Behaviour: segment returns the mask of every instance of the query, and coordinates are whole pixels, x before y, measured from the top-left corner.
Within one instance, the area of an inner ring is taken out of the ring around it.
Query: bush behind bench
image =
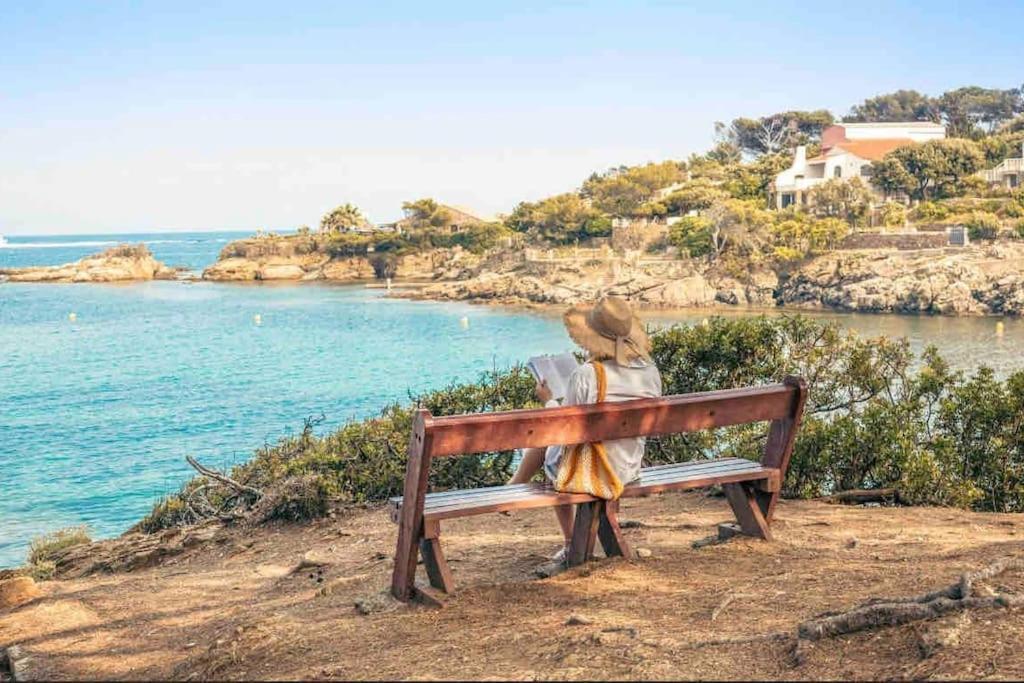
[[[1024,371],[1001,381],[983,366],[969,375],[953,371],[932,347],[915,359],[906,340],[860,337],[831,323],[800,316],[741,318],[715,317],[700,325],[675,326],[652,334],[653,356],[663,375],[666,395],[775,382],[792,373],[806,378],[810,390],[807,411],[784,488],[786,497],[813,497],[847,489],[895,487],[904,503],[954,506],[993,511],[1024,511]],[[257,503],[197,477],[160,502],[136,528],[149,532],[214,516],[243,514],[256,520],[312,518],[326,513],[331,502],[373,503],[401,493],[413,406],[422,405],[435,416],[534,407],[532,376],[521,366],[482,374],[478,382],[454,385],[412,397],[408,404],[386,406],[377,417],[348,423],[320,437],[309,419],[300,434],[259,448],[251,460],[232,469],[231,477],[266,493]],[[767,432],[764,425],[747,425],[708,432],[650,439],[647,459],[650,465],[726,455],[758,458]],[[477,487],[504,483],[512,473],[513,453],[503,452],[476,457],[444,458],[434,462],[430,483],[436,489]]]

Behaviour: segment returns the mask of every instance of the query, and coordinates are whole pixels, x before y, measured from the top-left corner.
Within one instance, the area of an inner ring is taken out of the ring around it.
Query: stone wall
[[[855,233],[845,238],[837,247],[842,250],[879,249],[916,250],[922,249],[943,248],[949,245],[948,237],[945,232],[917,232],[915,233],[896,233],[890,234],[868,233]]]

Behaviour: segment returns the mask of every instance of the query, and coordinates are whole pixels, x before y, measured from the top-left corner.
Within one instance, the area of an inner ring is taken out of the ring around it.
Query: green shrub
[[[253,459],[232,469],[230,477],[266,493],[254,506],[257,519],[301,519],[323,515],[331,500],[352,503],[379,501],[401,494],[405,475],[405,455],[412,423],[414,406],[426,407],[434,416],[535,407],[533,375],[520,366],[507,371],[485,373],[477,383],[457,384],[413,397],[411,406],[389,405],[377,417],[348,423],[321,438],[314,434],[315,420],[307,420],[301,434],[258,449]],[[180,492],[166,497],[135,528],[147,532],[195,522],[209,516],[209,508],[221,513],[235,509],[242,503],[231,490],[204,488],[207,482],[196,478],[185,484]],[[431,484],[440,489],[503,484],[512,474],[513,452],[499,452],[476,457],[438,459],[432,464]]]
[[[27,558],[27,564],[31,566],[36,565],[42,565],[48,562],[53,562],[60,552],[75,545],[86,544],[91,542],[87,526],[82,525],[58,530],[36,538],[31,541]]]
[[[950,215],[950,209],[944,204],[928,201],[919,203],[911,212],[911,216],[915,221],[922,222],[938,222],[943,220]]]
[[[967,227],[970,239],[975,240],[991,240],[997,238],[1001,225],[999,218],[993,213],[982,211],[976,211],[963,221],[964,226]]]
[[[52,579],[56,573],[56,562],[49,560],[44,560],[33,564],[28,565],[21,570],[22,575],[28,576],[37,581],[46,581]]]
[[[905,206],[897,202],[886,202],[881,209],[881,216],[882,224],[887,227],[894,228],[903,227],[907,219],[907,211]]]
[[[1020,218],[1024,217],[1024,206],[1016,201],[1006,201],[996,214],[1002,218]]]
[[[1014,231],[1018,238],[1024,239],[1024,220],[1020,220],[1015,224]]]
[[[711,231],[711,222],[708,218],[701,216],[685,216],[670,228],[669,239],[672,244],[679,248],[681,253],[688,254],[693,257],[700,257],[710,254],[714,249]]]
[[[810,386],[805,416],[784,487],[786,496],[812,497],[850,488],[897,487],[906,502],[1003,511],[1024,511],[1024,370],[1001,382],[985,367],[969,378],[952,370],[933,348],[916,359],[905,340],[862,338],[831,323],[795,316],[734,319],[714,317],[701,325],[672,327],[652,333],[653,359],[660,369],[666,395],[779,382],[787,375],[803,376]],[[422,406],[436,416],[534,407],[532,376],[520,366],[507,371],[486,373],[478,382],[452,385],[411,398],[411,405],[391,405],[374,418],[351,422],[321,437],[313,433],[316,422],[308,419],[300,434],[259,449],[253,459],[232,469],[231,478],[265,492],[260,501],[246,501],[236,493],[195,478],[159,504],[137,527],[145,532],[193,522],[207,517],[241,512],[256,519],[303,519],[324,514],[331,502],[379,502],[402,492],[414,406]],[[758,424],[648,439],[647,460],[651,465],[725,455],[758,458],[764,446],[766,425]],[[430,486],[435,490],[502,484],[511,474],[514,454],[508,451],[438,459],[431,464]]]

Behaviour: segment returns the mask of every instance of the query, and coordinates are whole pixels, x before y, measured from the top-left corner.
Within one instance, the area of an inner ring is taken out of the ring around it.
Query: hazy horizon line
[[[292,228],[263,228],[243,229],[231,228],[227,229],[205,228],[131,230],[127,231],[123,230],[88,232],[73,231],[69,232],[49,232],[45,233],[27,232],[6,232],[0,228],[0,235],[6,238],[15,237],[32,237],[36,238],[49,237],[76,237],[81,238],[93,236],[139,235],[156,234],[176,234],[199,233],[209,234],[218,233],[240,233],[255,234],[258,229],[271,232],[294,232],[297,228]]]

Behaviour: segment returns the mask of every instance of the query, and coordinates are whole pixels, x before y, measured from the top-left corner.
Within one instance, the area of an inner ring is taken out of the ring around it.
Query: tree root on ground
[[[855,632],[937,618],[944,615],[968,610],[1000,607],[1008,609],[1024,606],[1024,597],[1005,593],[979,597],[973,593],[977,583],[997,576],[1009,570],[1024,569],[1024,558],[1005,558],[974,572],[964,573],[958,582],[940,590],[917,596],[880,599],[875,598],[850,611],[822,614],[798,625],[792,655],[793,664],[798,666],[804,662],[810,642]],[[922,656],[929,656],[928,652],[922,650]]]
[[[874,598],[849,611],[824,613],[799,624],[795,633],[773,632],[745,637],[704,640],[686,644],[686,648],[695,648],[777,641],[789,641],[792,645],[792,663],[797,666],[804,662],[812,642],[855,632],[931,619],[958,612],[974,609],[999,608],[1010,609],[1024,606],[1024,596],[1003,593],[985,596],[974,595],[976,584],[999,575],[1007,571],[1024,569],[1024,558],[1005,558],[974,572],[964,573],[958,582],[940,590],[917,596],[888,598]],[[935,649],[929,646],[922,649],[922,656],[929,656],[928,650]]]
[[[1001,607],[1008,608],[1024,605],[1024,598],[1007,594],[983,597],[973,595],[975,583],[992,578],[1008,570],[1024,568],[1024,559],[1003,559],[977,571],[965,573],[958,582],[940,590],[918,596],[881,599],[873,599],[858,607],[846,612],[824,615],[802,622],[798,628],[798,638],[812,640],[855,632],[877,627],[898,625],[915,621],[935,618],[946,614],[969,609]]]

